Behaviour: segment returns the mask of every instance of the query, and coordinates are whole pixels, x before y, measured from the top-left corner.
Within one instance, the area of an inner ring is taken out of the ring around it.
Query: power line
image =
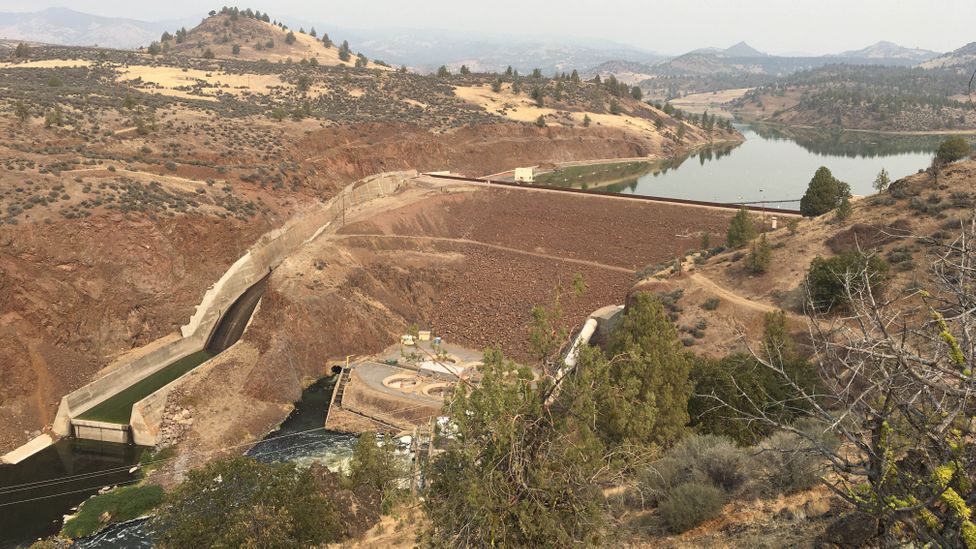
[[[0,503],[0,507],[14,505],[58,497],[71,494],[88,492],[94,490],[104,487],[104,485],[97,485],[86,488],[51,494],[10,502]],[[270,455],[309,446],[317,445],[321,442],[319,441],[305,443],[288,446],[269,451],[266,455]],[[142,481],[144,479],[140,478],[115,483],[111,483],[116,487],[134,484]],[[404,480],[414,477],[419,478],[420,473],[397,477]],[[302,434],[319,430],[324,430],[324,428],[318,428],[293,434]],[[168,461],[177,458],[167,458],[159,461]],[[266,440],[274,440],[278,438],[286,438],[284,436]],[[211,452],[205,452],[204,454],[220,451],[219,449]],[[232,447],[226,447],[224,449],[234,448]],[[236,447],[243,446],[238,444]]]
[[[107,475],[130,470],[134,467],[141,468],[152,464],[163,463],[177,458],[171,457],[169,458],[162,458],[145,462],[94,472],[72,475],[2,487],[0,487],[0,495],[17,491],[21,491],[25,487],[40,487],[63,483],[81,479]],[[326,429],[323,427],[278,436],[260,441],[245,443],[224,447],[201,453],[206,454],[239,448],[246,446],[258,444],[262,442],[295,436]]]
[[[73,475],[3,487],[0,491],[0,496],[30,489],[38,489],[74,481],[102,476],[128,471],[134,467],[140,469],[153,464],[163,463],[177,459],[182,456],[174,456],[96,472]],[[249,446],[254,447],[260,444],[319,431],[326,431],[326,427],[319,427],[282,435],[267,439],[223,447],[204,452],[183,454],[200,457],[228,450]],[[321,440],[302,444],[293,445],[271,450],[261,456],[274,454],[294,449],[320,444]],[[105,485],[99,485],[90,488],[42,496],[41,499],[87,491],[99,488]],[[392,410],[386,413],[396,413],[429,406],[426,404],[418,404]],[[122,485],[137,482],[143,479],[137,479],[111,484]],[[0,507],[33,500],[37,498],[15,502],[1,503]]]

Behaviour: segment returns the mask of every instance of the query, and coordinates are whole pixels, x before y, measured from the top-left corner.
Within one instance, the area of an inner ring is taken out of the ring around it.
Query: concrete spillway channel
[[[133,406],[233,345],[240,339],[267,285],[267,276],[245,291],[221,317],[203,349],[184,356],[124,389],[81,414],[71,420],[72,435],[79,439],[83,439],[125,443],[134,442],[132,435],[132,414]]]

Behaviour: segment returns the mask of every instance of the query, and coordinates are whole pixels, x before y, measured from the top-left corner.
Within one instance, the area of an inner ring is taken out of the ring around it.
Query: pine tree
[[[18,100],[14,105],[15,116],[23,123],[25,123],[29,120],[30,116],[30,110],[26,104],[22,100]]]
[[[589,127],[591,123],[591,119],[589,115],[588,114],[584,114],[583,122],[583,127]]]
[[[443,65],[438,68],[436,75],[439,77],[446,77],[450,75],[450,73],[448,69],[445,65]]]
[[[843,199],[850,196],[850,190],[849,185],[836,179],[826,167],[820,167],[811,180],[807,190],[800,203],[800,209],[803,216],[812,217],[821,215],[838,207]]]
[[[491,88],[494,93],[498,93],[501,92],[502,88],[502,82],[500,78],[497,78],[492,84]]]
[[[294,44],[296,41],[296,37],[294,33],[295,32],[289,31],[286,35],[285,40],[286,44]]]
[[[351,56],[350,50],[348,42],[344,40],[340,46],[338,54],[340,61],[347,62],[350,60]]]
[[[738,248],[743,246],[756,237],[757,233],[755,225],[750,217],[748,210],[743,206],[733,218],[730,222],[727,234],[727,239],[726,243],[729,248]]]
[[[771,263],[771,248],[766,239],[766,235],[762,234],[759,239],[753,242],[750,252],[746,258],[745,263],[745,267],[747,271],[753,274],[761,274],[767,271]]]
[[[954,136],[947,139],[941,143],[936,153],[936,158],[940,161],[945,164],[957,161],[970,154],[971,148],[969,144],[963,137],[958,136]]]
[[[354,452],[349,464],[349,479],[354,486],[368,486],[389,497],[391,492],[397,489],[400,480],[404,473],[402,463],[396,454],[396,446],[393,440],[387,439],[382,441],[378,440],[377,434],[368,432],[360,435],[354,447]]]
[[[580,81],[580,77],[578,72],[575,68],[571,73],[570,80],[574,83],[579,83]]]
[[[890,183],[890,178],[887,171],[883,167],[873,182],[873,186],[876,191],[881,192],[885,191],[889,187]]]
[[[544,92],[542,88],[537,86],[532,89],[531,96],[537,107],[544,107]]]
[[[838,221],[844,221],[848,219],[852,213],[853,209],[848,196],[844,196],[836,210],[835,214]]]
[[[619,326],[610,334],[609,355],[615,357],[613,367],[608,369],[609,384],[614,390],[614,397],[603,400],[598,420],[599,432],[611,443],[655,444],[667,447],[681,438],[689,421],[687,403],[693,390],[689,377],[693,361],[683,348],[660,300],[649,293],[643,292],[637,294],[627,310]]]

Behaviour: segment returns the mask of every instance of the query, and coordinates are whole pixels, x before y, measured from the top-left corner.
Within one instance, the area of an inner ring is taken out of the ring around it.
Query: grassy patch
[[[167,460],[169,460],[176,456],[175,448],[171,447],[167,447],[156,451],[146,451],[140,456],[139,463],[143,474],[147,474],[151,471],[156,469],[162,465]]]
[[[181,359],[167,366],[158,372],[135,384],[80,415],[80,419],[122,424],[127,424],[130,420],[132,405],[188,372],[214,355],[207,351],[199,351]]]
[[[535,175],[535,183],[538,184],[567,187],[588,187],[604,185],[637,178],[653,170],[654,166],[647,162],[636,161],[631,162],[600,164],[566,167],[551,172]]]
[[[93,534],[105,527],[108,523],[125,521],[137,518],[144,515],[162,503],[164,495],[164,491],[160,486],[152,485],[144,486],[131,486],[119,488],[105,494],[95,496],[84,503],[76,516],[68,521],[62,529],[62,535],[75,539]],[[108,514],[108,522],[101,519],[104,513]]]

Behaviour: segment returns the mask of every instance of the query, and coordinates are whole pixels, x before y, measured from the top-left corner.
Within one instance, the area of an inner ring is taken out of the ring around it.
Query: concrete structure
[[[147,346],[148,351],[112,368],[108,374],[63,397],[53,427],[55,433],[64,436],[71,434],[74,423],[76,436],[101,440],[122,439],[122,432],[131,437],[120,441],[148,445],[154,444],[160,427],[166,396],[181,380],[175,381],[134,405],[130,426],[78,421],[77,416],[172,363],[204,348],[224,313],[247,289],[260,280],[303,245],[313,240],[330,228],[338,228],[346,210],[376,198],[394,193],[404,182],[417,176],[416,171],[379,174],[350,184],[323,205],[290,221],[280,228],[265,234],[208,290],[187,324],[181,327],[179,337],[168,336]]]
[[[71,423],[74,436],[82,439],[116,443],[126,443],[130,442],[130,426],[112,423],[77,419],[72,419]]]
[[[462,377],[462,376],[467,367],[450,363],[444,363],[432,361],[424,361],[419,364],[419,372],[423,375],[427,375],[434,376],[451,380],[456,380]]]
[[[0,457],[0,464],[17,464],[47,448],[53,443],[52,437],[47,434],[41,434],[26,444]]]
[[[576,336],[563,360],[563,364],[555,374],[557,382],[565,375],[570,372],[576,367],[579,351],[583,345],[589,344],[597,334],[598,330],[606,332],[620,316],[625,307],[622,306],[607,306],[593,312],[587,319],[580,331]],[[553,401],[558,393],[558,387],[550,394],[547,404]]]
[[[514,181],[517,183],[534,183],[534,175],[532,167],[527,167],[525,168],[516,168],[514,172]]]

